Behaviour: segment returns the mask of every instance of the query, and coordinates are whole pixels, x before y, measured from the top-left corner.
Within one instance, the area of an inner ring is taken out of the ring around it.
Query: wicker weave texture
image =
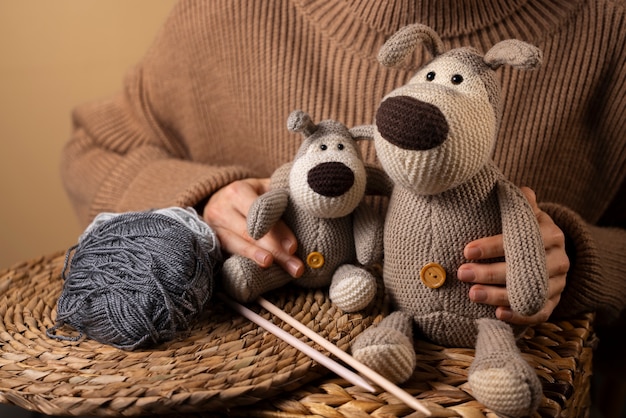
[[[584,417],[589,416],[592,349],[595,339],[591,326],[592,316],[587,315],[573,320],[546,323],[533,328],[524,336],[520,344],[524,356],[539,374],[544,390],[544,396],[535,417]],[[290,394],[283,394],[273,399],[260,402],[252,408],[245,407],[229,410],[231,416],[281,418],[311,416],[332,418],[355,417],[424,417],[421,413],[412,410],[388,393],[382,391],[374,394],[367,393],[340,378],[326,377],[306,385]],[[473,350],[443,347],[416,339],[417,368],[411,379],[402,387],[429,407],[433,417],[496,418],[495,414],[473,399],[467,380],[467,374],[473,358]]]
[[[150,350],[127,352],[86,339],[71,344],[49,339],[44,332],[55,322],[55,304],[61,290],[64,253],[57,253],[17,265],[0,273],[0,401],[50,415],[83,416],[168,416],[207,417],[216,416],[303,417],[420,416],[386,392],[366,393],[333,375],[297,350],[215,302],[187,335]],[[525,357],[536,369],[544,386],[544,398],[537,417],[585,416],[588,411],[593,335],[591,314],[568,321],[546,323],[531,329],[519,343]],[[417,339],[418,366],[412,378],[403,388],[427,404],[435,416],[490,417],[495,416],[473,399],[467,383],[467,374],[474,350],[442,347]],[[385,314],[381,297],[369,311],[349,315],[337,310],[323,291],[302,291],[286,288],[267,296],[269,300],[345,350],[358,334]],[[252,307],[260,314],[305,341],[302,335],[263,310]]]
[[[55,305],[62,288],[61,272],[65,255],[60,253],[23,263],[0,273],[0,402],[13,404],[50,415],[71,415],[130,416],[222,410],[229,407],[249,404],[290,391],[329,372],[300,352],[215,301],[188,334],[175,341],[161,345],[151,350],[128,352],[85,339],[75,343],[60,342],[47,337],[44,331],[55,322]],[[274,303],[343,349],[347,349],[351,340],[378,317],[380,302],[367,312],[349,315],[337,310],[322,291],[302,291],[294,295],[293,289],[286,288],[267,297]],[[305,340],[301,334],[286,325],[279,324],[286,331]],[[266,319],[274,320],[268,312],[259,311]]]

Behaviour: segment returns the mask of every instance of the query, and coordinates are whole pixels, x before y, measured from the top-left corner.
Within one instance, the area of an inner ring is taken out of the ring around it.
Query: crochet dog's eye
[[[323,151],[327,150],[327,148],[328,148],[326,144],[322,144],[321,146],[320,144],[320,149]]]
[[[426,78],[429,81],[433,81],[435,79],[436,73],[431,71],[427,73]]]
[[[457,85],[462,83],[464,79],[463,80],[463,76],[459,74],[456,74],[452,76],[451,80],[452,84],[453,84]]]
[[[337,145],[337,149],[339,150],[343,150],[344,148],[344,144],[340,143],[338,144]]]

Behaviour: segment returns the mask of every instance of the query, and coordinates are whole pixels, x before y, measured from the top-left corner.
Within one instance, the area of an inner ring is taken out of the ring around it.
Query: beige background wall
[[[0,0],[0,270],[17,262],[64,249],[74,244],[81,231],[61,185],[59,173],[59,159],[61,148],[68,138],[70,130],[70,111],[76,104],[111,94],[120,89],[124,73],[141,58],[173,5],[173,0]]]

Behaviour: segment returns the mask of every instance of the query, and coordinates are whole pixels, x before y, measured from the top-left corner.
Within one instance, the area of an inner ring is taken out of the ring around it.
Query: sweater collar
[[[422,23],[433,28],[443,37],[458,36],[491,26],[497,22],[503,21],[508,17],[517,13],[526,6],[529,0],[516,0],[494,1],[468,0],[382,0],[375,1],[366,0],[347,1],[348,7],[356,18],[377,31],[389,34],[393,33],[402,26],[412,23]]]
[[[500,37],[518,38],[530,42],[538,43],[542,37],[557,30],[571,15],[577,11],[584,0],[393,0],[295,0],[314,24],[340,44],[370,56],[372,51],[377,51],[387,37],[403,26],[412,23],[423,23],[433,28],[444,40],[454,44],[462,44],[471,41],[470,36],[482,35],[483,39],[490,38],[489,33],[493,33],[496,39]]]

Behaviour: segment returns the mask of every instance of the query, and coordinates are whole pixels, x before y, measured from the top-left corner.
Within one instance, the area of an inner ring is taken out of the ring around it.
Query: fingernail
[[[255,261],[259,264],[263,266],[266,266],[269,261],[269,259],[270,255],[266,252],[261,250],[259,250],[255,252],[254,257]]]
[[[281,242],[283,248],[287,253],[292,254],[296,250],[293,248],[293,243],[291,240],[285,239]]]
[[[477,247],[470,247],[465,249],[465,257],[468,259],[478,259],[482,256],[482,251]]]
[[[461,281],[468,282],[473,282],[475,279],[475,275],[474,271],[468,268],[460,268],[457,272],[457,276]]]
[[[487,292],[481,289],[471,289],[470,292],[470,297],[473,302],[483,302],[487,300]]]
[[[292,259],[287,261],[286,265],[289,273],[292,277],[296,278],[300,276],[303,272],[303,267],[302,263],[298,260],[297,260]]]
[[[498,319],[502,320],[503,321],[509,321],[513,318],[513,314],[511,310],[509,309],[503,308],[499,310]]]

